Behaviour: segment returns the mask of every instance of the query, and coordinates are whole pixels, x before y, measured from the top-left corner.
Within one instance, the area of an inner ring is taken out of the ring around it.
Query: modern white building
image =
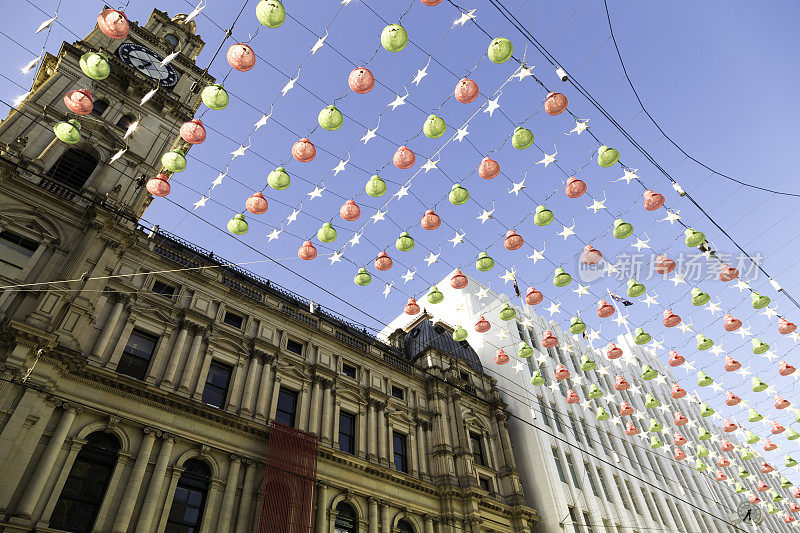
[[[512,417],[509,421],[512,443],[527,503],[538,510],[541,518],[536,531],[594,533],[667,531],[693,533],[712,533],[734,531],[790,532],[797,523],[783,523],[795,489],[780,489],[779,470],[784,469],[783,454],[771,459],[776,470],[768,474],[762,472],[761,444],[743,448],[735,437],[741,430],[729,434],[708,422],[719,417],[703,418],[691,392],[680,400],[670,397],[671,385],[678,382],[669,368],[652,349],[636,346],[628,335],[615,340],[625,355],[611,362],[605,355],[606,341],[589,342],[562,330],[555,321],[540,315],[547,310],[526,305],[522,297],[516,305],[505,295],[492,290],[471,278],[464,289],[450,288],[450,275],[437,285],[445,300],[435,305],[420,298],[421,314],[398,316],[382,333],[397,339],[400,329],[410,335],[425,321],[430,321],[439,333],[450,336],[461,325],[468,333],[467,341],[478,355],[486,373],[495,379]],[[737,508],[754,493],[762,500],[757,506],[763,517],[760,524],[743,523],[737,517]],[[544,348],[541,339],[547,330],[560,340],[558,347]],[[645,381],[640,374],[645,363],[664,377]],[[704,473],[696,470],[699,445],[710,452],[701,461],[708,466]],[[475,322],[482,315],[492,326],[487,333],[476,333]],[[562,363],[572,377],[559,381],[554,380],[554,369]],[[516,318],[502,321],[498,313],[508,303],[516,312]],[[520,341],[534,348],[531,358],[517,357]],[[616,376],[622,375],[632,387],[625,391],[615,391]],[[589,356],[598,366],[591,371],[580,370],[583,355]],[[774,506],[778,513],[768,513],[774,489],[785,498]],[[546,380],[546,385],[533,386],[529,380],[537,369]],[[601,399],[589,399],[588,392],[595,383],[604,392]],[[507,364],[494,363],[499,347],[511,358]],[[635,413],[620,417],[620,402],[626,401]],[[568,404],[565,397],[570,388],[581,398],[578,403]],[[648,393],[661,403],[656,409],[644,407]],[[639,436],[627,436],[624,429],[631,421],[640,432]],[[611,418],[599,422],[595,410],[602,405]],[[737,446],[730,453],[721,452],[722,438]],[[688,442],[679,447],[674,445],[675,433],[681,433]],[[660,432],[648,432],[653,418],[664,427]],[[688,418],[685,425],[675,426],[676,411]],[[650,438],[655,435],[664,446],[652,449]],[[771,490],[756,492],[757,481],[763,481]],[[741,451],[751,450],[756,457],[743,461]],[[701,427],[711,434],[709,440],[699,440]],[[679,449],[689,457],[678,461],[673,455]],[[717,464],[723,456],[732,464],[726,468]],[[725,472],[727,480],[716,481],[717,471]],[[741,478],[740,465],[750,474]],[[725,405],[723,396],[714,408]]]

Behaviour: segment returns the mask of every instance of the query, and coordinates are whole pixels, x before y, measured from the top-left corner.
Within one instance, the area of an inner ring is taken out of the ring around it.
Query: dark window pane
[[[152,287],[152,292],[169,298],[173,296],[175,292],[176,288],[174,286],[168,285],[160,281],[156,280]]]
[[[393,397],[400,399],[404,399],[404,389],[400,387],[396,386],[392,386],[392,388],[391,392]]]
[[[222,408],[226,397],[232,371],[230,366],[214,361],[210,365],[206,383],[203,392],[202,401],[207,404],[218,408]]]
[[[298,355],[302,355],[303,345],[299,342],[295,341],[291,339],[287,339],[287,350]]]
[[[10,277],[16,277],[25,267],[31,257],[38,247],[38,243],[29,239],[14,234],[3,230],[0,234],[0,275],[4,275]]]
[[[101,99],[93,101],[93,107],[91,113],[97,116],[101,116],[105,111],[109,105],[108,101]]]
[[[235,313],[229,311],[225,313],[223,320],[224,323],[236,328],[241,329],[244,321],[244,317]]]
[[[204,507],[210,479],[210,469],[202,460],[192,459],[183,464],[185,469],[178,481],[165,531],[173,533],[193,533],[199,530],[202,519]]]
[[[282,387],[279,391],[275,420],[282,424],[293,427],[295,422],[295,415],[297,400],[297,393],[283,388]]]
[[[342,374],[350,378],[355,379],[356,379],[356,368],[352,366],[347,364],[343,364],[342,369]]]
[[[470,432],[469,436],[475,464],[480,465],[484,465],[484,460],[482,447],[481,442],[481,438],[478,434]]]
[[[132,377],[138,379],[144,379],[149,363],[151,357],[154,351],[158,338],[135,329],[131,334],[117,368],[118,372]]]
[[[402,472],[407,472],[406,440],[405,436],[401,434],[395,433],[393,435],[393,445],[395,469]]]
[[[338,438],[340,450],[350,454],[354,453],[355,421],[354,415],[340,411],[339,428],[339,438]]]
[[[98,164],[98,159],[86,152],[76,149],[68,149],[50,169],[47,174],[52,180],[77,190],[80,190],[86,182]]]

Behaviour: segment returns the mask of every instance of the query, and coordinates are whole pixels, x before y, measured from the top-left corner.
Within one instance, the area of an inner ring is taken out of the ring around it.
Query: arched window
[[[72,148],[67,150],[49,170],[47,174],[50,178],[57,182],[79,191],[87,181],[98,164],[98,159],[88,152]]]
[[[334,528],[334,533],[355,533],[357,530],[357,526],[358,522],[356,513],[350,504],[343,502],[339,502],[336,508],[337,513]]]
[[[125,114],[119,119],[116,125],[122,130],[127,130],[130,125],[134,123],[136,119],[133,115]]]
[[[171,33],[169,33],[164,36],[164,40],[171,46],[173,50],[178,47],[179,41],[179,40],[177,36]]]
[[[178,481],[165,531],[165,533],[193,533],[199,531],[201,525],[203,512],[211,475],[210,469],[206,463],[197,459],[191,459],[184,464],[185,469]]]
[[[414,529],[407,520],[401,519],[397,524],[395,531],[399,533],[414,533]]]
[[[119,446],[117,439],[108,433],[98,432],[88,435],[86,443],[78,454],[63,488],[50,519],[50,528],[79,533],[87,533],[93,530],[94,524],[118,456]]]
[[[91,113],[96,116],[101,117],[109,106],[109,101],[102,99],[98,99],[93,102],[93,107]]]

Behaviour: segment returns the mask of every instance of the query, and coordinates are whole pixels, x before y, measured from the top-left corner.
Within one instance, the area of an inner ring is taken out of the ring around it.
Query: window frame
[[[93,101],[93,107],[91,113],[101,119],[103,115],[107,111],[110,106],[110,102],[104,98],[99,98]],[[98,113],[98,107],[102,108]]]
[[[158,347],[163,338],[159,337],[141,329],[134,328],[131,332],[116,367],[117,373],[142,381],[146,378],[148,370]],[[129,351],[131,340],[135,335],[145,340],[153,340],[152,348],[147,358],[142,357],[135,352]],[[141,373],[141,377],[137,374],[126,372],[129,368],[135,370],[142,368]],[[142,365],[141,361],[145,361],[143,368],[136,365]]]
[[[483,451],[483,440],[481,434],[477,432],[473,431],[469,431],[468,434],[473,457],[474,464],[481,466],[487,466]],[[475,449],[477,444],[477,450]]]
[[[25,258],[24,264],[20,265],[4,259],[0,256],[0,269],[5,269],[6,266],[19,271],[7,274],[0,274],[1,275],[10,279],[19,279],[26,275],[31,264],[31,261],[40,248],[42,243],[10,230],[4,229],[0,232],[0,245],[9,248],[13,252],[17,252],[20,256]]]
[[[232,310],[226,309],[223,315],[222,319],[222,323],[227,325],[235,329],[242,330],[245,324],[246,319],[245,315]],[[238,324],[229,322],[228,318],[230,315],[234,320],[232,321],[236,322],[236,318],[240,319]]]
[[[407,435],[395,431],[392,435],[393,453],[393,463],[396,471],[408,473],[408,458],[407,439]],[[398,441],[400,444],[400,450],[398,450]],[[398,459],[400,463],[398,466]]]
[[[350,379],[357,380],[358,376],[358,367],[349,363],[343,362],[341,371],[342,375]],[[352,369],[352,373],[351,373],[345,369]]]
[[[163,297],[168,299],[172,299],[175,295],[177,291],[177,286],[171,285],[159,279],[155,279],[150,287],[150,291],[155,294]],[[157,284],[160,284],[163,288],[167,289],[171,289],[171,292],[166,292],[163,290],[156,290]]]
[[[405,388],[397,385],[392,385],[391,388],[391,396],[397,399],[405,401]]]
[[[295,340],[287,337],[286,350],[290,352],[297,355],[302,356],[304,351],[304,343]],[[290,348],[290,343],[293,343],[300,347],[298,352]]]
[[[224,409],[225,404],[229,391],[230,383],[232,378],[233,370],[232,366],[216,359],[212,359],[209,369],[203,389],[201,400],[204,404],[221,409]],[[227,379],[224,387],[221,387],[215,383],[210,382],[212,378],[211,374],[213,369],[227,370]],[[209,387],[221,392],[221,401],[220,405],[217,405],[208,401],[206,395],[209,390]]]
[[[291,389],[281,386],[280,385],[278,392],[278,399],[276,403],[276,411],[274,419],[277,422],[294,428],[297,421],[297,405],[299,397],[299,393]],[[292,399],[292,408],[291,413],[281,409],[281,394],[289,395]],[[287,424],[279,420],[279,414],[286,413],[288,414],[290,423]]]
[[[579,491],[582,487],[578,478],[577,472],[571,453],[565,451],[565,460],[568,468],[570,472],[570,474],[573,484]]]
[[[46,174],[47,179],[76,192],[82,190],[91,179],[100,164],[100,159],[90,152],[73,147],[64,150],[49,169]],[[61,163],[65,163],[69,166],[64,167],[62,174],[58,173]],[[90,162],[94,163],[89,171]],[[68,155],[73,153],[75,157]]]
[[[568,483],[563,467],[562,462],[560,456],[556,447],[551,446],[552,454],[554,459],[554,463],[559,477],[560,481],[564,483]]]
[[[196,473],[187,468],[182,473],[177,482],[176,489],[170,504],[170,509],[164,533],[170,533],[173,531],[184,531],[180,526],[187,527],[192,527],[194,531],[199,531],[201,527],[206,509],[205,508],[208,501],[208,494],[211,482],[210,468],[200,459],[194,458],[188,460],[184,465],[194,462],[201,464],[208,471],[208,475]],[[187,491],[187,497],[185,502],[179,502],[185,511],[188,508],[198,509],[197,518],[191,523],[179,520],[173,518],[173,513],[176,508],[176,503],[179,488]],[[190,492],[200,493],[200,503],[196,505],[191,503],[188,497]],[[177,526],[175,530],[170,525]]]
[[[357,416],[341,409],[339,415],[340,418],[338,426],[339,429],[337,439],[339,450],[352,455],[356,453],[356,432]],[[345,417],[350,419],[350,433],[343,432],[342,427],[342,418]],[[343,449],[343,444],[342,436],[344,435],[350,443],[349,449]]]

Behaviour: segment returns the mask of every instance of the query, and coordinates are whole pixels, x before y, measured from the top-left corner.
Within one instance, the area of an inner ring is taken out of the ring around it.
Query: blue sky
[[[252,262],[247,268],[356,321],[378,329],[399,313],[408,296],[420,296],[457,266],[514,296],[498,275],[516,268],[521,290],[532,284],[563,305],[555,318],[566,324],[578,309],[607,342],[623,330],[594,316],[597,299],[609,289],[623,292],[622,282],[603,280],[591,284],[592,294],[580,298],[568,288],[556,289],[550,281],[557,265],[577,274],[577,255],[589,241],[608,258],[634,251],[631,240],[613,239],[609,230],[620,214],[654,250],[674,257],[692,251],[683,244],[682,227],[664,222],[665,209],[650,213],[641,207],[642,186],[621,182],[622,168],[601,169],[595,162],[596,143],[588,134],[564,136],[576,123],[567,113],[552,118],[541,111],[546,92],[532,77],[507,82],[519,63],[493,64],[484,57],[491,35],[511,38],[518,59],[526,52],[525,41],[487,1],[460,0],[463,9],[475,9],[477,24],[452,27],[460,11],[448,2],[429,8],[417,0],[387,3],[356,0],[344,8],[336,2],[285,2],[289,17],[280,29],[259,28],[251,0],[209,72],[224,82],[232,97],[226,111],[199,110],[209,130],[208,141],[190,151],[188,170],[175,176],[169,201],[155,198],[144,219],[233,261]],[[775,2],[767,9],[751,4],[714,1],[659,4],[614,0],[609,3],[615,34],[630,74],[645,104],[667,133],[695,157],[724,173],[764,187],[798,193],[792,144],[800,113],[795,93],[800,76],[793,53],[800,39],[790,26],[800,13],[795,2]],[[538,2],[533,12],[532,33],[749,253],[765,256],[764,267],[791,293],[800,298],[800,271],[795,266],[799,233],[792,216],[800,200],[741,187],[692,163],[665,140],[642,112],[622,75],[601,2]],[[688,291],[695,285],[707,292],[783,358],[796,364],[795,342],[777,334],[777,322],[753,311],[747,294],[715,279],[675,286],[667,280],[643,281],[660,302],[651,308],[639,303],[628,309],[632,328],[640,325],[743,397],[751,397],[764,414],[774,415],[773,397],[751,393],[749,379],[722,370],[722,358],[694,349],[694,336],[666,329],[659,323],[666,305],[769,381],[791,402],[796,396],[795,379],[777,376],[777,363],[752,354],[749,340],[722,331],[721,316],[690,305]],[[586,120],[597,138],[621,151],[623,160],[691,226],[701,229],[720,252],[735,253],[735,247],[687,200],[676,195],[665,178],[568,84],[562,84],[545,58],[528,45],[527,61],[546,88],[566,93],[571,111]],[[16,22],[0,25],[5,51],[0,86],[3,101],[11,101],[33,77],[18,70],[42,49],[47,34],[32,34],[46,17],[29,2],[22,2]],[[293,178],[286,191],[265,190],[271,208],[262,216],[247,215],[251,230],[239,241],[196,218],[194,214],[221,229],[251,193],[263,189],[268,172],[284,164]],[[47,51],[90,31],[103,2],[82,2],[79,10],[63,7],[47,43]],[[241,4],[211,2],[196,23],[206,46],[197,63],[206,67],[224,32]],[[186,213],[216,177],[274,99],[271,120],[250,138],[251,148],[228,166],[228,176],[203,208]],[[249,40],[259,57],[252,72],[230,72],[223,53],[231,43]],[[380,31],[401,16],[412,42],[401,52],[390,53],[379,47]],[[380,81],[370,93],[361,96],[346,89],[349,71],[366,64]],[[318,111],[334,101],[345,116],[344,126],[334,133],[315,128]],[[781,313],[800,322],[799,311],[760,276],[751,285],[771,297]],[[458,80],[465,75],[479,83],[481,94],[473,104],[456,103],[451,94]],[[436,141],[419,134],[426,116],[434,111],[449,124],[448,134]],[[317,145],[317,157],[308,164],[289,159],[293,142],[306,135]],[[536,145],[522,152],[504,141],[518,124],[535,132]],[[461,142],[451,141],[439,152],[438,170],[417,171],[467,119],[469,135]],[[416,167],[401,171],[390,164],[393,152],[404,143],[417,153]],[[586,196],[571,200],[563,194],[563,181],[574,174],[590,186]],[[476,166],[490,151],[503,173],[491,181],[477,177]],[[377,171],[390,189],[383,198],[366,197],[363,184]],[[462,183],[472,194],[468,204],[454,207],[445,198],[454,181]],[[353,197],[363,209],[358,222],[343,222],[337,213],[342,203]],[[323,246],[314,237],[320,225],[331,220],[340,235],[335,243]],[[542,202],[556,214],[556,221],[545,227],[534,226],[531,213]],[[530,28],[533,0],[503,2]],[[360,245],[346,247],[342,261],[332,265],[327,258],[365,224]],[[501,237],[514,227],[527,241],[520,251],[505,251]],[[436,231],[423,231],[418,221],[426,209],[435,209],[444,222]],[[134,2],[126,9],[130,19],[145,23],[154,2]],[[479,251],[487,251],[498,263],[493,271],[478,274],[473,264]],[[306,239],[313,239],[320,256],[308,263],[297,258],[297,247]],[[380,274],[370,263],[385,248],[396,264],[390,271]],[[393,241],[406,229],[417,241],[413,252],[397,252]],[[193,9],[188,1],[169,0],[156,6],[172,14]],[[368,266],[373,284],[360,288],[351,281],[359,266]],[[499,109],[490,116],[480,108],[503,85]],[[296,86],[283,97],[275,98],[302,64]],[[376,137],[365,144],[359,140],[381,115]],[[413,176],[407,196],[398,201],[389,197]],[[387,201],[386,220],[374,224],[368,219]],[[327,28],[326,44],[313,56],[306,54]],[[433,52],[426,74],[418,86],[410,83]],[[574,220],[576,235],[565,240],[556,234]],[[535,165],[555,148],[558,152],[556,164]],[[517,196],[507,191],[524,176],[527,188]],[[605,202],[606,209],[593,214],[589,195]],[[535,263],[526,257],[545,245],[545,260]],[[404,105],[387,111],[388,102],[409,92]],[[350,154],[346,170],[334,176],[330,169]],[[43,11],[54,13],[57,0],[36,1]],[[320,198],[309,200],[307,194],[317,185],[326,187]],[[266,235],[274,228],[284,228],[278,239],[267,243]],[[483,224],[475,217],[494,208],[494,218]],[[448,240],[458,231],[467,234],[456,248]],[[423,260],[430,252],[442,254],[430,268]],[[417,272],[408,284],[400,277],[408,268]],[[310,285],[301,277],[310,278],[339,298]],[[286,216],[299,207],[297,221],[287,225]],[[392,292],[384,299],[384,284],[393,283]],[[280,261],[281,268],[250,247]]]

